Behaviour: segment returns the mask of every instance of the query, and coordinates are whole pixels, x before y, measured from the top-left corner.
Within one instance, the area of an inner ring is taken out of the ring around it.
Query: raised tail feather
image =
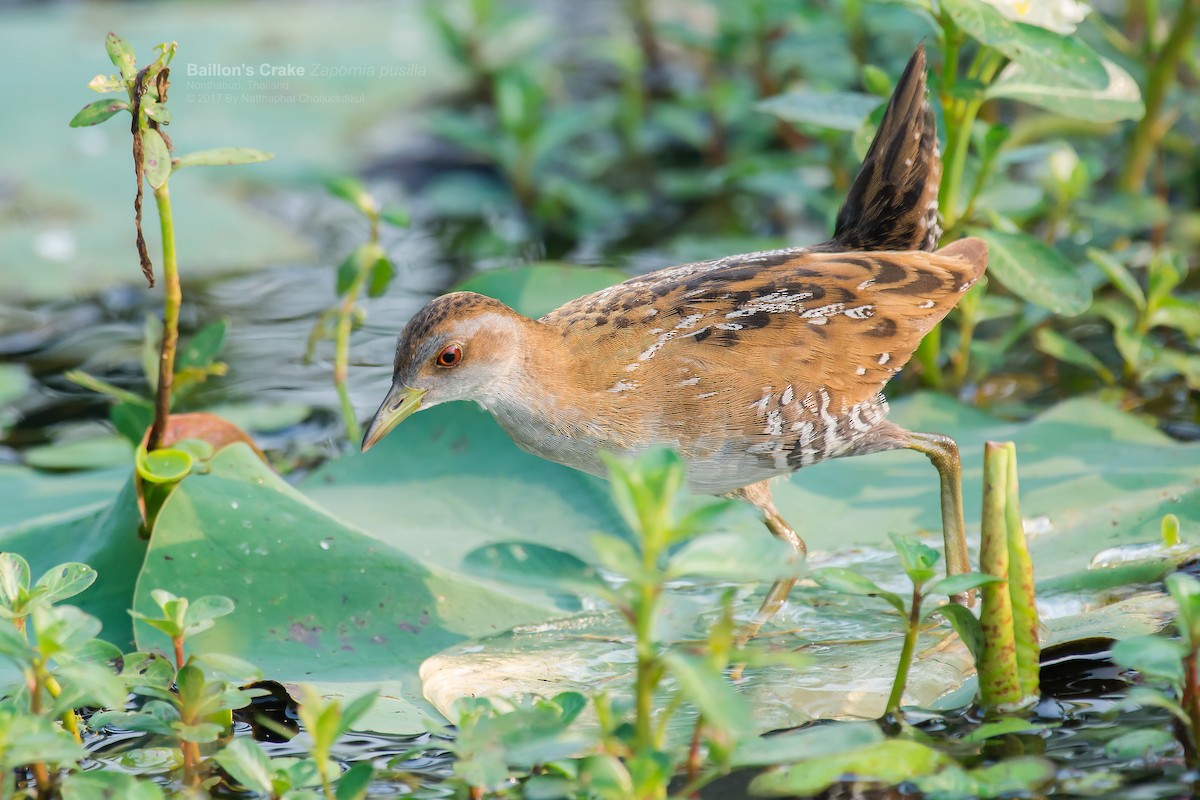
[[[920,45],[910,60],[894,91],[879,128],[846,199],[839,212],[832,244],[842,249],[886,251],[935,250],[942,232],[938,222],[938,192],[942,168],[937,139],[935,116],[926,99],[926,58],[924,45]]]

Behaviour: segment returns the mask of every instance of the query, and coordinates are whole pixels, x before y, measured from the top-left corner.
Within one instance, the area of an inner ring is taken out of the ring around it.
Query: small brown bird
[[[828,459],[905,448],[926,453],[940,474],[947,571],[969,571],[961,497],[961,469],[956,444],[944,435],[910,432],[886,420],[888,405],[880,390],[907,362],[921,340],[985,272],[987,247],[977,239],[961,239],[938,251],[937,194],[941,168],[934,117],[925,100],[925,54],[919,47],[905,70],[837,221],[833,240],[820,245],[746,254],[659,270],[569,302],[536,321],[522,316],[497,300],[464,291],[435,298],[410,320],[399,338],[391,388],[367,430],[361,448],[367,450],[414,411],[452,400],[473,400],[488,410],[519,446],[546,459],[603,476],[601,451],[630,456],[656,445],[668,445],[684,456],[691,490],[745,499],[762,511],[767,528],[803,553],[806,546],[772,503],[769,480]],[[773,586],[755,622],[754,631],[782,605],[793,583],[784,581]]]

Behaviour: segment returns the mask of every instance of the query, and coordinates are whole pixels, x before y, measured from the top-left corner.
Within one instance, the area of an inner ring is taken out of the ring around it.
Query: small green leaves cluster
[[[147,182],[156,190],[164,185],[173,171],[191,166],[219,166],[262,162],[272,158],[272,154],[251,148],[225,147],[193,152],[173,159],[158,127],[171,123],[171,114],[166,105],[165,79],[178,48],[175,42],[159,44],[155,48],[158,55],[150,65],[139,71],[133,48],[123,39],[110,31],[105,40],[106,51],[119,74],[98,74],[86,85],[99,94],[125,93],[126,99],[111,98],[94,101],[84,106],[70,121],[71,128],[93,126],[104,122],[122,110],[134,114],[134,106],[140,106],[141,118],[136,122],[143,128],[144,159],[142,165]]]
[[[308,339],[306,359],[311,360],[320,341],[332,337],[335,346],[333,376],[348,437],[352,441],[360,440],[362,434],[346,384],[348,374],[350,334],[365,321],[365,312],[357,303],[364,290],[369,298],[382,297],[396,275],[396,268],[380,242],[380,222],[403,229],[411,223],[405,209],[393,206],[381,207],[359,180],[343,176],[327,183],[330,193],[352,205],[367,220],[369,233],[367,240],[352,251],[337,269],[335,290],[340,302],[320,314]]]
[[[688,646],[675,641],[697,621],[668,616],[667,583],[682,578],[704,581],[753,581],[796,577],[803,567],[789,546],[770,537],[709,533],[726,515],[744,512],[745,508],[723,499],[688,508],[683,460],[669,450],[655,450],[632,462],[607,459],[614,502],[633,535],[629,538],[595,534],[591,542],[598,562],[593,566],[563,551],[527,542],[489,545],[469,554],[464,563],[476,573],[539,587],[555,593],[600,597],[618,611],[633,632],[636,661],[633,707],[626,707],[603,694],[592,698],[599,729],[589,738],[571,738],[565,729],[579,700],[560,696],[553,702],[572,711],[552,718],[545,746],[569,746],[585,756],[559,778],[597,798],[665,798],[669,781],[682,769],[688,786],[682,797],[729,769],[738,747],[755,737],[753,715],[747,701],[737,693],[726,674],[733,664],[798,666],[804,661],[792,654],[770,652],[759,646],[739,647],[731,608],[732,594],[727,592],[715,620],[707,622],[705,638]],[[669,745],[665,734],[671,717],[687,706],[696,714],[696,747],[690,753]],[[513,774],[499,766],[506,750],[494,750],[484,790]],[[487,724],[521,727],[515,719]],[[481,777],[465,771],[464,778]]]
[[[21,684],[0,690],[0,798],[33,797],[33,789],[15,783],[22,767],[33,772],[39,797],[51,797],[56,787],[67,797],[125,797],[137,800],[162,800],[163,786],[119,771],[79,771],[84,755],[79,708],[99,709],[87,719],[87,727],[98,732],[109,726],[155,735],[173,743],[174,755],[164,761],[164,770],[179,770],[178,783],[169,787],[191,791],[212,789],[225,778],[213,768],[218,765],[240,787],[277,800],[361,800],[374,771],[369,763],[357,764],[340,776],[330,757],[337,741],[361,721],[376,700],[373,692],[346,703],[326,700],[307,686],[297,713],[312,741],[312,758],[271,758],[250,738],[232,738],[232,713],[269,691],[252,685],[262,679],[261,671],[242,660],[217,653],[185,654],[186,642],[234,610],[233,602],[222,596],[206,596],[193,601],[159,589],[151,592],[159,613],[130,612],[137,621],[163,633],[173,642],[175,663],[155,652],[124,653],[99,637],[100,621],[74,606],[61,604],[89,588],[98,576],[89,566],[73,563],[58,565],[32,582],[29,565],[20,555],[0,552],[0,656],[21,671]]]
[[[1198,672],[1198,655],[1200,651],[1200,581],[1185,573],[1174,573],[1166,578],[1165,585],[1178,610],[1177,626],[1179,639],[1169,639],[1157,636],[1139,636],[1118,641],[1111,654],[1118,664],[1141,674],[1147,685],[1133,687],[1125,702],[1126,707],[1152,707],[1165,709],[1175,720],[1172,730],[1182,748],[1185,760],[1191,769],[1200,768],[1200,676]],[[1172,733],[1165,730],[1155,730],[1154,741],[1145,741],[1145,749],[1160,747],[1171,739]]]
[[[893,533],[889,535],[898,555],[901,566],[912,584],[912,592],[908,601],[896,593],[882,589],[872,581],[848,569],[836,567],[828,567],[815,570],[810,575],[821,587],[839,593],[880,598],[889,604],[904,621],[905,639],[886,710],[890,713],[899,711],[918,636],[922,626],[932,615],[939,615],[952,625],[977,661],[982,653],[984,636],[980,622],[966,607],[953,602],[923,610],[924,603],[931,596],[954,597],[965,594],[989,583],[999,582],[1000,578],[975,572],[950,576],[934,580],[941,555],[938,551],[913,539]]]

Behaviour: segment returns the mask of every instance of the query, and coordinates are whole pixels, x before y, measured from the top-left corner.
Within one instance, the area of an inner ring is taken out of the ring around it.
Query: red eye
[[[443,349],[436,359],[437,366],[447,368],[456,366],[462,360],[462,350],[460,346],[453,344]]]

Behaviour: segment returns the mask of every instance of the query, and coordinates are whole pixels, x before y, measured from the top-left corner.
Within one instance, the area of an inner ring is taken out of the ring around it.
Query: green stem
[[[1036,701],[1040,691],[1040,657],[1039,626],[1033,568],[1024,532],[1020,508],[1016,445],[1009,441],[1005,446],[1007,453],[1007,479],[1005,509],[1005,520],[1007,536],[1009,591],[1012,609],[1016,661],[1023,702]]]
[[[894,713],[900,709],[903,694],[906,684],[918,637],[920,626],[920,610],[923,599],[921,595],[920,586],[914,584],[909,615],[907,622],[904,641],[894,681],[886,708],[886,713]]]
[[[970,358],[970,350],[975,330],[978,323],[978,310],[986,285],[981,281],[959,302],[959,339],[957,351],[952,363],[952,378],[954,387],[959,390],[965,384],[969,370]]]
[[[953,113],[947,114],[947,149],[944,161],[946,167],[942,180],[939,203],[942,213],[946,237],[950,237],[964,216],[959,214],[959,199],[969,146],[972,127],[982,106],[982,100],[963,101],[955,100],[952,107]],[[968,71],[968,76],[977,80],[985,86],[990,82],[1004,61],[1003,55],[990,48],[982,48]]]
[[[26,673],[26,682],[30,698],[30,713],[35,716],[39,715],[42,711],[41,694],[43,688],[40,679],[42,668],[40,657]],[[50,776],[45,762],[38,761],[31,764],[30,768],[34,775],[37,786],[37,795],[39,799],[50,797]]]
[[[1187,50],[1200,13],[1200,0],[1184,0],[1170,34],[1156,58],[1150,72],[1145,92],[1145,114],[1136,126],[1119,183],[1120,188],[1129,192],[1137,192],[1143,188],[1147,172],[1154,150],[1170,125],[1171,115],[1161,115],[1162,106],[1168,90],[1176,74],[1179,62]]]
[[[982,572],[1003,579],[999,582],[986,584],[981,589],[982,600],[981,621],[984,637],[984,651],[977,666],[982,704],[989,714],[1021,705],[1023,697],[1018,673],[1012,604],[1008,585],[1009,569],[1007,522],[1006,513],[1009,450],[1004,444],[986,442],[985,453],[980,563]]]
[[[360,258],[355,278],[343,297],[337,312],[337,326],[335,332],[335,343],[333,381],[338,394],[341,411],[349,439],[356,442],[363,436],[347,386],[350,342],[353,324],[353,314],[363,285],[366,281],[373,264],[369,259]],[[371,241],[377,242],[377,222],[372,220]]]
[[[167,428],[170,411],[175,358],[178,341],[178,325],[182,296],[177,263],[172,211],[167,181],[154,191],[159,216],[162,241],[164,292],[164,309],[163,336],[155,401],[155,416],[147,444],[147,450],[154,450],[160,447]]]
[[[657,587],[645,584],[641,589],[641,596],[636,621],[636,648],[637,652],[635,741],[638,752],[650,752],[656,749],[656,736],[653,724],[653,699],[658,670],[657,660],[653,645],[651,628],[657,599]]]

